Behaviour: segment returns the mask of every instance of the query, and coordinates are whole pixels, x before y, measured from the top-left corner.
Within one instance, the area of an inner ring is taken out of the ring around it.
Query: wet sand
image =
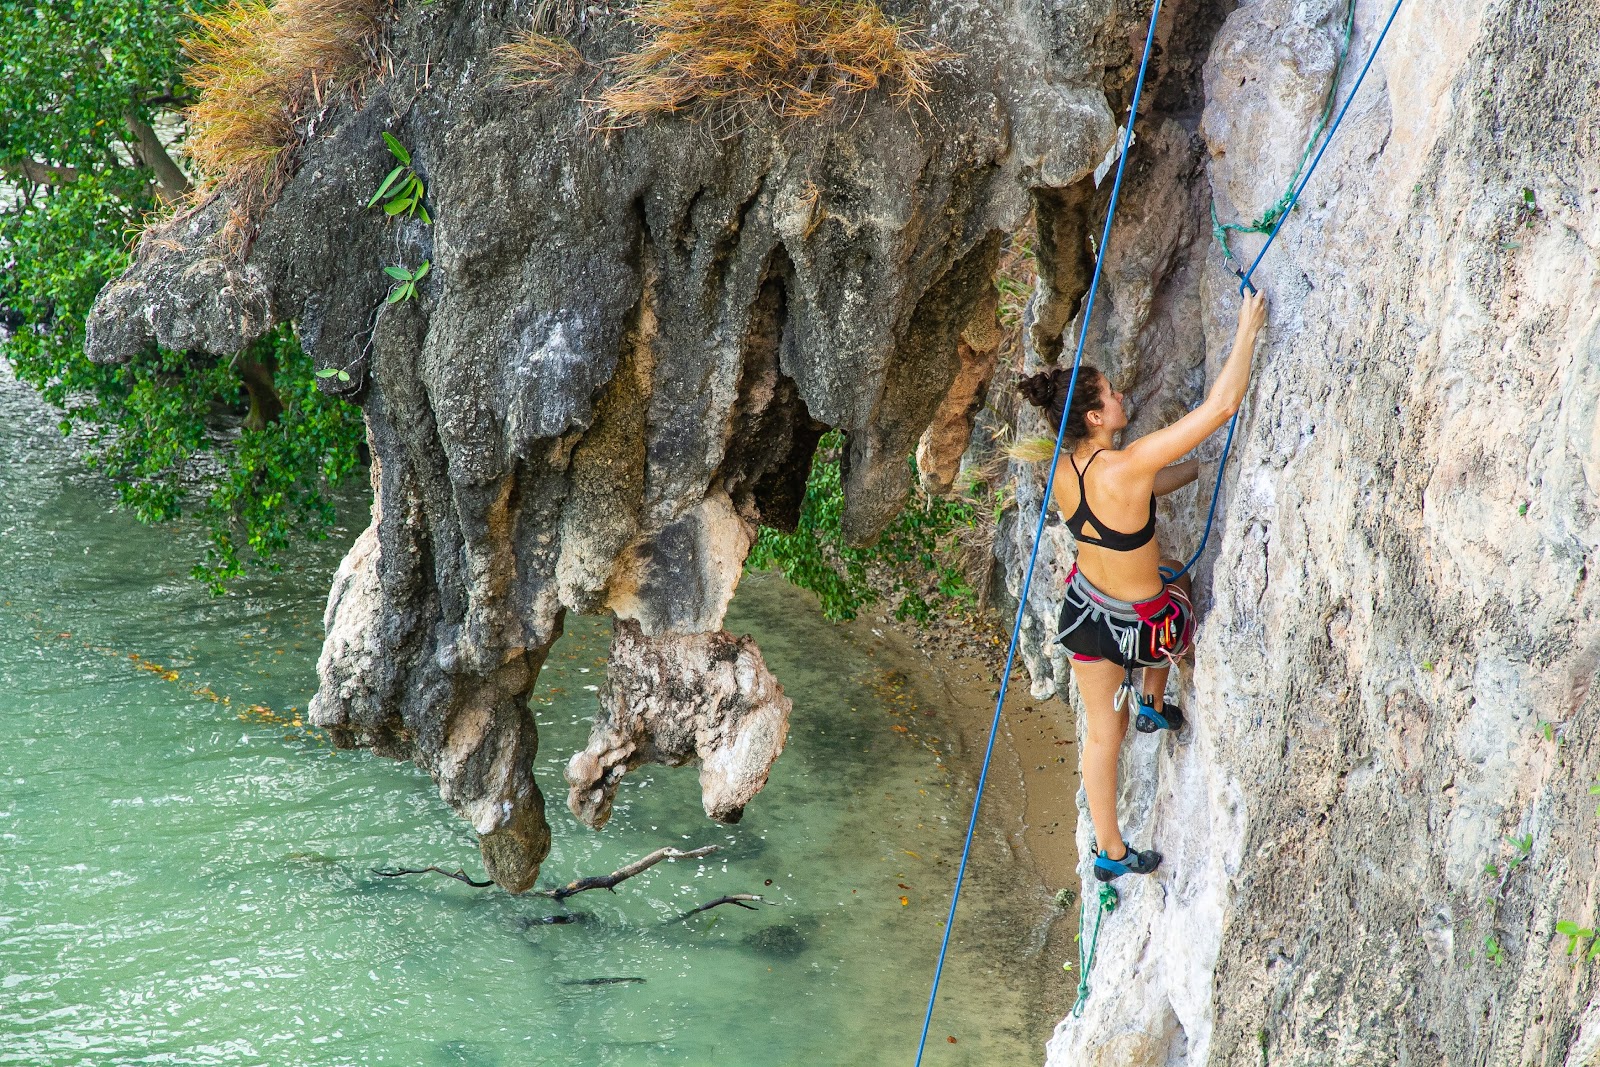
[[[989,769],[984,797],[940,996],[986,997],[995,1000],[994,1024],[1037,1051],[1037,1062],[1044,1062],[1044,1043],[1075,1000],[1077,974],[1063,971],[1063,961],[1076,961],[1079,883],[1075,842],[1079,780],[1077,732],[1070,705],[1059,699],[1038,700],[1031,695],[1025,671],[1019,666],[1014,673]],[[861,646],[884,663],[886,683],[900,688],[911,711],[903,721],[945,765],[964,812],[969,812],[993,716],[1005,650],[998,635],[978,631],[964,623],[936,623],[928,631],[873,615],[849,624]],[[942,921],[960,854],[947,863],[948,881],[938,893]],[[937,1010],[929,1044],[962,1035],[941,1033]],[[1061,889],[1070,891],[1072,904],[1063,910],[1054,899]]]

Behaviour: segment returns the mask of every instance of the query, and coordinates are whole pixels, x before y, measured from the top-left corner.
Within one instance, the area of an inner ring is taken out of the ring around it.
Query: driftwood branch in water
[[[704,857],[719,850],[719,845],[709,845],[684,852],[672,847],[661,848],[640,859],[621,868],[609,875],[577,879],[563,887],[536,891],[533,895],[541,896],[560,901],[583,891],[602,888],[614,891],[616,885],[625,880],[639,874],[666,859],[687,859]]]
[[[701,905],[669,921],[676,922],[684,920],[722,905],[731,904],[747,910],[756,910],[750,902],[758,902],[774,906],[779,906],[774,902],[766,901],[762,896],[751,894],[735,894],[725,896]]]
[[[672,847],[664,847],[607,875],[577,879],[563,887],[536,891],[532,894],[560,901],[583,891],[602,888],[614,891],[615,885],[644,871],[667,859],[685,859],[700,858],[719,851],[720,846],[713,844],[686,851],[682,851]],[[372,873],[385,878],[424,873],[437,873],[457,880],[476,888],[486,888],[495,884],[491,881],[478,881],[468,876],[459,868],[453,872],[434,866],[417,869],[387,869],[371,868]],[[741,896],[725,898],[704,907],[710,907],[740,899],[761,899]]]
[[[459,868],[453,872],[445,870],[436,866],[430,866],[419,869],[388,869],[370,868],[372,873],[381,877],[389,878],[415,874],[430,873],[436,873],[455,879],[475,888],[485,888],[494,885],[493,881],[478,881],[465,874],[464,869]]]

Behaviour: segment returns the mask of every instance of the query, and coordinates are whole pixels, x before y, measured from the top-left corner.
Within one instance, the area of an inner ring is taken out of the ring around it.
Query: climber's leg
[[[1124,678],[1124,669],[1106,660],[1085,661],[1073,659],[1072,668],[1086,712],[1086,740],[1082,751],[1081,772],[1096,840],[1113,857],[1119,856],[1124,846],[1117,817],[1117,769],[1121,746],[1127,728],[1127,714],[1116,710],[1113,699]]]

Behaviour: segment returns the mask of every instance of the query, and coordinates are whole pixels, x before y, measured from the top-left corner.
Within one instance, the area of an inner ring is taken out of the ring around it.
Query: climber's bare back
[[[1128,457],[1123,450],[1102,449],[1087,467],[1084,483],[1093,515],[1115,530],[1127,532],[1141,529],[1147,521],[1156,474]],[[1121,551],[1083,543],[1078,546],[1078,566],[1090,583],[1110,596],[1129,601],[1145,600],[1160,594],[1163,584],[1158,568],[1162,558],[1158,536],[1136,549]],[[1079,505],[1078,480],[1072,464],[1082,471],[1093,450],[1085,447],[1083,456],[1062,455],[1050,493],[1061,516],[1073,515]],[[1104,533],[1091,521],[1086,530],[1096,537]]]

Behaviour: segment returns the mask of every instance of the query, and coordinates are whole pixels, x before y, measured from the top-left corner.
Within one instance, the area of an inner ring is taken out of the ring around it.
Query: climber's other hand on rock
[[[1265,325],[1267,318],[1267,303],[1264,295],[1259,292],[1253,292],[1243,298],[1238,314],[1238,324],[1237,331],[1239,335],[1253,337]]]

